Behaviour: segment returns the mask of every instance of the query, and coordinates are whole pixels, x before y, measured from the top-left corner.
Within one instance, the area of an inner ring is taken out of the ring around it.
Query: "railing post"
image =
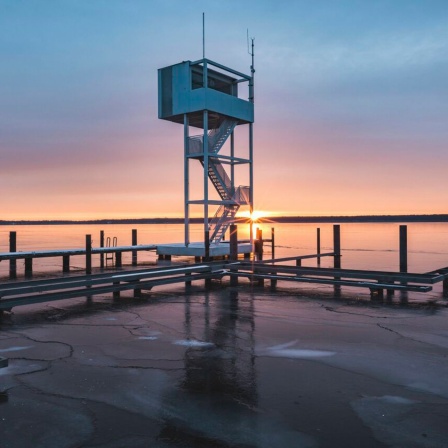
[[[237,225],[233,224],[230,227],[230,261],[237,261],[238,257],[238,244]],[[231,274],[230,279],[230,286],[234,287],[238,286],[238,276],[234,274],[235,268],[230,267]]]
[[[9,252],[16,252],[17,250],[17,235],[15,231],[11,231],[9,237]],[[11,259],[9,265],[10,265],[9,276],[10,279],[16,279],[17,277],[17,260],[13,259]]]
[[[137,229],[132,229],[132,246],[137,246]],[[132,266],[137,266],[137,251],[132,251]]]
[[[319,267],[321,263],[321,256],[320,258],[321,250],[321,239],[320,228],[317,228],[317,263]]]
[[[271,247],[272,259],[275,259],[275,230],[272,226],[271,231]]]
[[[122,252],[116,251],[115,254],[115,266],[121,268],[122,266]]]
[[[92,240],[91,235],[86,235],[86,274],[89,275],[92,273]]]
[[[102,229],[100,232],[100,248],[104,248],[105,237],[104,236],[104,232]],[[103,270],[104,266],[104,261],[105,257],[103,251],[100,255],[100,266]]]

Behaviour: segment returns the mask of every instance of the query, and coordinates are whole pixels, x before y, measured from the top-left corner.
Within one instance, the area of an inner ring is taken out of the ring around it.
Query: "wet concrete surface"
[[[311,297],[290,289],[271,292],[267,289],[244,287],[233,289],[216,285],[208,292],[198,285],[187,294],[183,288],[162,288],[137,300],[125,295],[117,302],[108,297],[95,297],[91,304],[82,299],[17,308],[2,318],[0,336],[0,356],[8,359],[10,365],[0,369],[0,447],[245,447],[448,447],[448,309],[438,306],[388,306],[364,301]]]

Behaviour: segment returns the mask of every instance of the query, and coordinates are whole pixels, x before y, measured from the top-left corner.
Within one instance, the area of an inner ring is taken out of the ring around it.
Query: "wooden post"
[[[115,252],[116,267],[122,267],[122,252],[116,251],[118,252]]]
[[[443,293],[444,297],[448,297],[448,278],[445,278],[443,281]]]
[[[341,254],[340,231],[340,225],[333,225],[333,241],[334,263],[334,269],[341,269]],[[334,292],[336,297],[340,297],[341,287],[338,285],[334,285]],[[335,276],[333,280],[340,280],[340,276]]]
[[[405,225],[400,225],[399,232],[399,254],[400,272],[406,272],[408,271],[407,248],[407,226]]]
[[[299,257],[297,260],[296,258],[296,265],[297,267],[301,267],[302,263],[302,261]]]
[[[137,229],[132,229],[132,246],[137,246]],[[132,251],[132,266],[137,266],[137,251]]]
[[[204,260],[206,262],[210,261],[210,241],[209,232],[208,230],[204,232],[204,245],[205,249]]]
[[[120,290],[117,290],[113,291],[113,300],[117,300],[120,299]],[[115,286],[119,286],[120,284],[120,282],[113,282],[114,287]]]
[[[92,273],[92,240],[91,235],[86,235],[86,274],[89,275]]]
[[[333,248],[334,256],[334,267],[337,269],[341,268],[341,253],[340,232],[340,225],[334,225],[333,228],[333,242],[334,250]]]
[[[33,265],[33,258],[31,257],[26,257],[25,260],[25,276],[26,278],[30,278],[32,277]]]
[[[271,231],[271,251],[272,255],[271,258],[274,259],[275,259],[275,230],[272,226]]]
[[[70,256],[68,255],[63,255],[63,273],[68,273],[70,270]]]
[[[233,224],[231,225],[230,226],[230,261],[237,261],[238,257],[238,242],[237,229],[237,225]],[[232,275],[232,271],[236,270],[231,267],[230,272],[231,270],[230,284],[233,288],[234,287],[238,286],[238,279],[237,275]]]
[[[257,245],[258,243],[257,252],[257,260],[261,261],[262,259],[263,261],[263,240],[262,229],[257,228],[256,233]],[[264,278],[263,280],[262,278],[258,280],[258,286],[264,286]]]
[[[209,262],[210,260],[210,237],[209,232],[208,230],[204,232],[204,241],[205,251],[204,262]],[[205,279],[205,286],[206,288],[210,288],[212,283],[210,279]]]
[[[321,263],[321,256],[320,258],[321,250],[321,239],[320,228],[317,228],[317,253],[318,257],[317,258],[317,263],[319,267]]]
[[[257,246],[256,248],[257,258],[258,260],[262,260],[263,258],[263,241],[262,230],[258,228],[256,230],[256,242]]]
[[[407,247],[407,225],[400,225],[399,230],[399,266],[400,272],[408,272]],[[408,291],[401,291],[400,298],[401,303],[407,303],[408,299]],[[401,282],[402,285],[406,285],[406,282]]]
[[[9,252],[16,252],[17,250],[17,235],[15,231],[11,231],[10,233],[9,240]],[[9,275],[10,279],[16,279],[17,277],[17,260],[13,259],[11,259],[9,265],[10,263],[10,271]]]
[[[104,243],[105,241],[104,236],[104,232],[102,229],[100,232],[100,247],[103,248],[104,248]],[[103,270],[104,266],[104,260],[105,258],[104,253],[101,253],[100,256],[100,266]]]

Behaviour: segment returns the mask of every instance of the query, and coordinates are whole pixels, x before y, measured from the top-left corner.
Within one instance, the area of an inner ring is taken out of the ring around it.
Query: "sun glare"
[[[248,211],[244,211],[238,214],[238,217],[242,218],[246,218],[252,222],[252,223],[261,221],[262,220],[269,215],[269,212],[262,211],[258,210],[253,210],[252,214]]]

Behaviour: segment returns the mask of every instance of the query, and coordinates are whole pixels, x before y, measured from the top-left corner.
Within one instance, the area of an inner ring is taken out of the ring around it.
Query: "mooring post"
[[[271,231],[271,247],[272,259],[275,259],[275,230],[272,226]]]
[[[132,246],[137,246],[137,229],[132,229]],[[132,266],[137,266],[137,251],[132,251]]]
[[[25,260],[25,276],[26,278],[30,278],[32,277],[33,267],[33,258],[31,257],[26,257]]]
[[[70,270],[70,256],[68,255],[63,255],[62,260],[63,258],[63,273],[68,273]]]
[[[400,225],[399,230],[399,254],[400,272],[406,272],[408,271],[407,248],[407,225]]]
[[[104,248],[105,239],[104,232],[102,229],[100,232],[100,247],[103,248]],[[100,255],[100,266],[103,270],[104,266],[104,261],[105,257],[103,251]]]
[[[92,240],[91,235],[86,235],[86,274],[89,275],[92,273]]]
[[[210,237],[209,232],[208,230],[204,232],[204,262],[209,262],[210,260]],[[212,283],[210,278],[206,278],[208,279],[205,279],[205,286],[206,288],[210,288]]]
[[[15,231],[11,231],[9,237],[9,252],[16,252],[17,250],[17,235]],[[13,259],[11,259],[9,265],[10,263],[10,271],[9,275],[10,279],[16,279],[17,277],[17,260]]]
[[[334,269],[341,269],[341,252],[340,229],[340,225],[333,225],[333,241],[334,263]],[[334,284],[334,291],[336,296],[340,296],[341,286]],[[340,280],[340,276],[335,276],[334,279],[336,281]]]
[[[408,259],[407,254],[408,256],[407,241],[407,225],[400,225],[399,230],[399,264],[400,272],[404,273],[408,271]],[[408,299],[408,291],[401,291],[401,303],[407,303]],[[405,285],[407,284],[404,280],[401,284]]]
[[[257,228],[256,231],[256,251],[258,261],[263,259],[263,242],[262,229]]]
[[[317,263],[319,267],[321,263],[321,256],[320,258],[321,250],[321,239],[320,228],[317,228]]]
[[[258,246],[257,249],[257,260],[259,261],[263,260],[263,240],[262,229],[257,228],[256,231],[256,238]],[[264,286],[264,280],[265,279],[261,278],[257,281],[259,286]]]
[[[204,260],[205,262],[209,262],[210,260],[210,243],[209,232],[208,230],[204,232]]]
[[[333,248],[334,256],[334,266],[337,270],[341,268],[341,252],[340,231],[340,225],[334,225],[333,228],[333,244],[334,250]]]
[[[238,244],[237,225],[233,224],[230,227],[230,261],[234,262],[238,260]],[[238,286],[238,277],[235,273],[236,268],[231,266],[230,270],[231,274],[230,279],[230,286],[234,287]]]

